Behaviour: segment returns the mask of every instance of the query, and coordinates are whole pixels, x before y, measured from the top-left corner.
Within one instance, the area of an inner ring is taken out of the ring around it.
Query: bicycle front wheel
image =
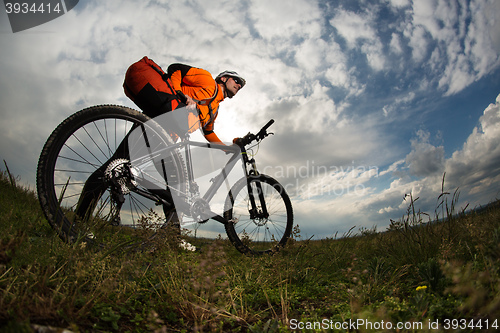
[[[293,211],[290,199],[282,185],[274,179],[265,175],[259,175],[241,179],[233,186],[226,200],[224,217],[229,221],[225,226],[228,237],[234,246],[241,252],[247,254],[261,254],[274,252],[285,245],[291,233],[293,225]],[[255,205],[252,204],[252,195],[254,199]]]
[[[123,106],[104,105],[87,108],[71,115],[56,128],[47,141],[40,156],[37,171],[37,188],[39,200],[46,218],[62,239],[71,243],[79,238],[101,242],[110,227],[118,225],[130,227],[144,227],[155,230],[169,222],[178,222],[175,211],[135,192],[138,178],[145,174],[157,172],[154,163],[149,164],[150,170],[132,170],[131,161],[141,156],[133,156],[133,152],[141,151],[139,146],[155,142],[155,147],[149,147],[149,151],[172,144],[172,140],[162,127],[140,112]],[[171,187],[182,186],[186,176],[184,163],[179,152],[174,150],[161,161],[167,164],[169,172],[174,173],[170,179],[178,178],[177,184],[169,183]],[[147,136],[130,134],[139,126]],[[164,182],[158,187],[158,191],[165,190],[167,185],[160,175],[157,176]]]

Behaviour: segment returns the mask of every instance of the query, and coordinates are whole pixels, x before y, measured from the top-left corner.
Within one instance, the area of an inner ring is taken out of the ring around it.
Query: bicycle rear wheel
[[[139,145],[154,143],[152,150],[172,144],[172,139],[161,127],[141,112],[122,106],[104,105],[91,107],[80,111],[67,118],[55,129],[47,141],[40,156],[37,171],[37,188],[39,200],[46,218],[62,239],[71,243],[79,238],[85,238],[89,241],[102,240],[111,225],[156,229],[178,221],[175,210],[138,194],[133,190],[140,184],[133,179],[146,174],[156,173],[161,180],[157,191],[166,190],[166,183],[158,173],[154,164],[149,162],[149,169],[133,170],[130,162],[136,158],[133,152],[140,152]],[[178,178],[179,182],[172,182],[168,185],[183,191],[180,187],[185,183],[186,173],[184,163],[179,152],[173,149],[162,161],[168,165],[169,173],[174,173],[170,179]],[[144,135],[130,135],[131,131],[141,125]],[[117,174],[122,174],[120,178],[112,178]]]
[[[282,185],[274,179],[265,175],[259,175],[241,179],[233,186],[226,200],[224,217],[230,222],[225,225],[226,232],[231,242],[240,252],[250,254],[261,254],[274,252],[285,245],[291,233],[293,225],[293,211],[290,199]],[[250,200],[249,191],[252,191],[256,205],[256,210],[252,209]],[[262,210],[265,202],[267,214]]]

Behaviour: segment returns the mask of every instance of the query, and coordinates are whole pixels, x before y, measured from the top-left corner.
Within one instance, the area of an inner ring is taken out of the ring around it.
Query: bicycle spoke
[[[96,170],[99,166],[100,168],[100,165],[98,165],[91,163],[87,161],[78,160],[73,158],[68,157],[61,155],[60,154],[59,158],[62,159],[70,161],[79,163],[93,166]],[[59,171],[63,171],[61,170],[56,170]]]
[[[87,131],[86,127],[83,128],[83,129],[94,144],[96,147],[102,154],[105,158],[110,156],[112,155],[106,156],[106,154],[97,143],[94,139],[92,135]],[[95,122],[93,122],[93,123],[96,128],[98,132],[102,139],[102,134],[98,128]],[[106,146],[108,146],[108,149],[110,149],[109,146],[106,142],[104,142]]]
[[[100,159],[95,156],[95,155],[77,136],[73,134],[73,137],[80,143],[82,147],[86,149],[88,153],[90,153],[94,158],[96,160],[101,164],[103,163]],[[68,146],[68,148],[69,148],[77,154],[73,149]],[[77,155],[80,156],[81,158],[81,155]],[[85,158],[84,160],[86,160]],[[90,165],[90,162],[89,163]]]

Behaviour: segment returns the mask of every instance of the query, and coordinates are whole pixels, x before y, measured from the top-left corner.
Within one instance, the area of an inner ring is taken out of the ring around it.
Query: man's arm
[[[211,129],[204,128],[203,131],[203,133],[205,137],[209,142],[217,144],[224,144],[218,137],[215,132]]]

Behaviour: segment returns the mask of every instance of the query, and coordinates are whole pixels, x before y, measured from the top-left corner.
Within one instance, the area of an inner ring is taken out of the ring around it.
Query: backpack
[[[145,114],[152,118],[164,113],[185,105],[173,89],[170,80],[165,72],[152,60],[145,56],[130,66],[127,70],[123,86],[126,96],[130,98]]]

